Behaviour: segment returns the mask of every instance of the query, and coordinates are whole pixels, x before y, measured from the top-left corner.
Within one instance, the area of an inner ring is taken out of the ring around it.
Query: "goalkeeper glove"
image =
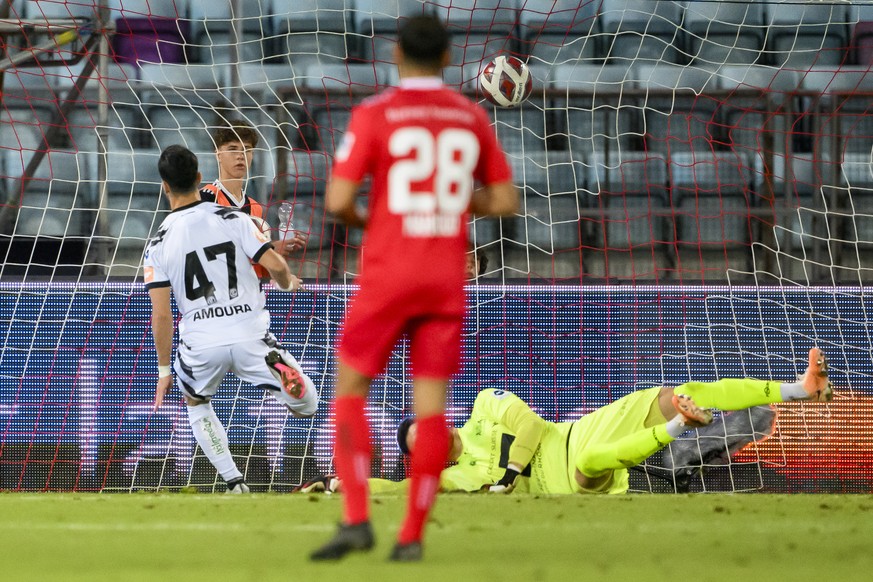
[[[496,483],[489,486],[488,491],[494,493],[510,493],[514,490],[517,479],[521,473],[521,469],[514,465],[508,464],[505,472],[502,478]]]

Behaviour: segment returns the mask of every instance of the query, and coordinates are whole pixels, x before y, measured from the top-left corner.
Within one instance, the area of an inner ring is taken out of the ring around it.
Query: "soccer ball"
[[[256,216],[250,215],[250,218],[257,230],[258,238],[263,242],[269,242],[271,239],[271,228],[268,222],[261,218]]]
[[[480,86],[485,97],[490,103],[503,107],[516,107],[528,98],[532,90],[532,78],[526,64],[516,57],[498,56],[486,65],[479,76]]]

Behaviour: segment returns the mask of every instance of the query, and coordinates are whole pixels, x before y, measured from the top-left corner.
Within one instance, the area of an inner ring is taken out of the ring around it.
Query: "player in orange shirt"
[[[435,15],[405,18],[400,30],[396,57],[401,78],[400,85],[371,98],[353,109],[347,132],[338,150],[326,194],[326,209],[349,226],[365,227],[360,288],[347,314],[338,348],[338,367],[334,407],[335,425],[334,462],[344,488],[344,516],[336,536],[310,556],[314,560],[338,560],[351,551],[367,551],[375,544],[369,518],[370,429],[363,410],[372,379],[383,370],[397,340],[404,334],[409,338],[418,442],[411,458],[411,476],[407,512],[390,559],[396,561],[421,560],[423,531],[449,454],[445,406],[449,378],[459,370],[462,323],[465,311],[465,267],[468,215],[511,216],[519,205],[507,158],[498,143],[486,111],[441,82],[441,70],[450,62],[448,30]],[[366,217],[355,206],[359,185],[368,175],[373,180]]]
[[[212,135],[216,148],[219,175],[216,180],[200,189],[200,196],[202,200],[238,209],[251,216],[259,226],[266,220],[266,207],[245,193],[246,182],[252,163],[254,148],[258,145],[259,136],[252,126],[242,120],[230,120],[226,125],[218,128]],[[304,247],[307,238],[300,233],[295,232],[294,237],[286,240],[272,240],[273,248],[282,256],[287,258],[291,252]],[[269,274],[259,265],[255,265],[255,270],[260,280],[269,279]]]

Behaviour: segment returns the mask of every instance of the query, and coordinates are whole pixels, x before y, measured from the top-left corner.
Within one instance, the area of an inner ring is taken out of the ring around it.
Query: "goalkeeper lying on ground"
[[[632,393],[573,422],[552,423],[541,418],[516,396],[503,390],[485,389],[477,395],[469,420],[459,429],[450,429],[452,441],[449,460],[456,463],[442,472],[440,484],[442,491],[477,491],[484,488],[497,492],[523,491],[549,494],[586,493],[625,493],[628,488],[628,470],[663,448],[690,428],[702,427],[713,421],[710,409],[737,410],[773,403],[796,400],[829,401],[833,393],[827,377],[827,361],[820,349],[814,348],[809,351],[808,369],[796,382],[749,379],[723,379],[712,383],[690,382],[673,388],[657,387]],[[408,418],[398,429],[398,443],[405,454],[415,445],[416,425]],[[342,488],[334,477],[322,477],[301,487],[304,491]],[[397,490],[406,484],[372,478],[369,485],[373,491]]]

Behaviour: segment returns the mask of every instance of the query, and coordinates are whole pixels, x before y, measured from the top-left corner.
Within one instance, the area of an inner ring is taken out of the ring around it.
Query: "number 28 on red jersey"
[[[473,190],[473,173],[479,160],[480,146],[476,135],[469,130],[461,128],[447,128],[435,133],[423,127],[410,126],[396,129],[390,135],[387,142],[389,153],[396,159],[388,171],[388,209],[391,213],[402,217],[404,235],[411,237],[434,237],[457,236],[462,226],[462,219],[469,206]],[[432,188],[426,189],[415,187],[430,182]]]

